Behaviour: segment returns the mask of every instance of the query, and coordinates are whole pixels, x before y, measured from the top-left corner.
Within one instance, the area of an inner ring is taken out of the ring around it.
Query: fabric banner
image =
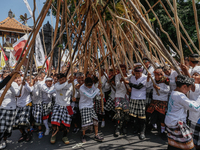
[[[0,72],[6,65],[6,64],[2,51],[1,52],[1,59],[0,68]]]
[[[18,60],[21,53],[27,41],[28,37],[28,36],[26,33],[25,35],[18,40],[18,41],[13,44],[14,51],[13,52],[14,57],[15,55],[16,60]],[[25,50],[24,52],[23,56],[25,54]]]
[[[10,68],[14,68],[17,62],[15,56],[14,56],[12,51],[10,51],[10,55],[9,62]]]
[[[43,48],[40,37],[39,32],[36,36],[35,43],[35,47],[36,61],[37,67],[40,68],[42,67],[45,60],[45,56]],[[27,0],[23,0],[32,18],[33,18],[32,15],[33,17],[32,11],[29,4]]]

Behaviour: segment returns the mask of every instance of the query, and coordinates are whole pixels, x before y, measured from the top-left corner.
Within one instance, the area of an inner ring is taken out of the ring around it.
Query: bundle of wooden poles
[[[199,45],[199,50],[194,44],[183,25],[177,14],[177,4],[176,0],[174,0],[172,5],[169,0],[166,0],[171,10],[175,14],[171,17],[162,0],[158,0],[152,7],[147,0],[145,0],[149,7],[148,11],[140,2],[140,0],[122,0],[116,4],[114,0],[81,0],[77,1],[67,0],[57,0],[57,7],[55,8],[52,0],[47,0],[37,19],[34,18],[34,27],[28,38],[26,45],[28,45],[24,56],[21,55],[15,69],[19,71],[27,55],[29,55],[29,64],[26,66],[31,66],[33,62],[31,57],[34,53],[34,48],[35,38],[50,8],[56,12],[56,21],[52,43],[52,48],[46,59],[50,59],[50,66],[52,66],[53,54],[55,47],[59,44],[63,44],[63,34],[65,33],[67,37],[66,45],[59,47],[58,63],[56,72],[59,73],[60,71],[61,60],[66,51],[69,51],[68,56],[65,61],[65,65],[69,62],[70,66],[66,72],[66,75],[73,72],[74,65],[79,65],[79,70],[85,73],[88,71],[93,72],[98,68],[100,77],[101,73],[101,66],[103,65],[108,72],[111,67],[115,72],[115,67],[118,67],[123,79],[124,77],[119,66],[121,64],[126,64],[127,68],[130,67],[133,71],[134,67],[134,60],[141,63],[148,73],[148,70],[142,61],[142,57],[147,57],[155,68],[157,63],[163,66],[166,62],[180,74],[177,64],[177,62],[170,54],[159,37],[154,31],[147,13],[152,12],[156,18],[162,32],[167,35],[169,41],[173,47],[171,48],[176,51],[180,58],[180,63],[184,63],[184,58],[181,40],[185,42],[192,54],[194,48],[200,55],[200,41],[198,19],[194,0],[192,0]],[[169,34],[163,29],[159,19],[153,9],[158,4],[162,5],[163,8],[176,29],[178,45],[172,41]],[[11,84],[15,78],[15,74],[7,85],[0,99],[0,104],[1,104],[5,95]],[[180,33],[180,27],[186,35],[186,38]],[[69,8],[73,5],[75,6],[72,13]],[[51,67],[49,67],[48,74],[49,76],[51,73]],[[190,43],[194,47],[190,48]],[[25,50],[26,46],[25,46],[22,52]],[[45,66],[45,61],[43,67]]]

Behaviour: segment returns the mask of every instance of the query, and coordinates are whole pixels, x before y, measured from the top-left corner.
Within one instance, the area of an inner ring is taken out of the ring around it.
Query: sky
[[[30,15],[26,6],[23,0],[0,0],[0,7],[1,5],[0,14],[0,21],[2,21],[8,17],[8,13],[10,9],[15,15],[15,19],[18,21],[20,21],[19,15],[24,15],[26,12],[29,19]],[[40,12],[46,0],[36,0],[37,7],[39,11]],[[46,16],[45,20],[44,20],[43,24],[46,24],[48,20],[51,25],[51,18],[50,16]],[[33,26],[33,20],[31,19],[30,18],[27,22],[27,23],[29,26]],[[33,10],[33,0],[27,0],[32,10]],[[38,13],[37,8],[35,14],[36,15],[36,19],[37,19]],[[55,20],[56,20],[54,16],[53,17],[53,25],[55,24]],[[2,42],[1,38],[0,40],[0,44]]]

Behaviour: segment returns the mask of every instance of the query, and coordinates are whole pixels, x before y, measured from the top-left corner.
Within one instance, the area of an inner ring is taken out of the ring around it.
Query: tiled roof
[[[32,29],[24,25],[19,22],[14,18],[7,17],[6,19],[0,22],[0,31],[14,32],[19,33],[26,33],[28,32],[26,31],[31,32]]]

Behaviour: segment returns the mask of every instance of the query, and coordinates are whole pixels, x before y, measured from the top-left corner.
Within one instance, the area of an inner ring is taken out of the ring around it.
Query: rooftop
[[[24,25],[19,22],[14,18],[13,17],[11,9],[8,14],[8,17],[2,21],[0,23],[0,31],[9,32],[20,33],[24,34],[28,32],[31,32],[32,30],[32,29]]]

